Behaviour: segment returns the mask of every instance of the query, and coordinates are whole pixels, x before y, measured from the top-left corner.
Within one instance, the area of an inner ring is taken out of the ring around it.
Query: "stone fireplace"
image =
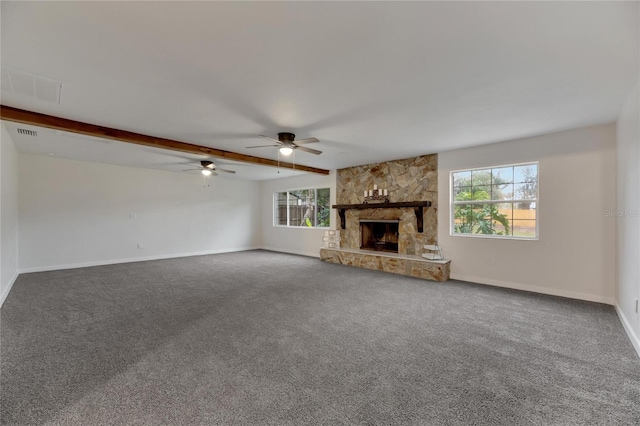
[[[366,250],[381,251],[385,252],[398,253],[398,238],[399,234],[398,230],[399,224],[399,220],[375,220],[371,221],[360,221],[361,249]]]
[[[320,256],[322,260],[441,281],[448,280],[450,261],[430,261],[422,257],[424,245],[437,245],[437,211],[438,205],[437,154],[410,158],[337,170],[336,206],[342,206],[336,211],[340,232],[340,248],[321,248]],[[388,191],[388,203],[365,204],[363,193],[373,187]]]
[[[341,169],[337,173],[337,189],[336,204],[363,204],[363,191],[376,185],[383,189],[388,189],[389,202],[431,201],[431,207],[423,208],[423,230],[419,233],[416,213],[414,207],[392,208],[383,208],[384,204],[377,204],[371,209],[354,209],[345,211],[345,227],[341,233],[341,248],[361,249],[360,221],[374,221],[389,220],[398,221],[398,253],[421,256],[424,244],[437,244],[437,209],[438,201],[437,192],[438,186],[437,177],[437,154]]]

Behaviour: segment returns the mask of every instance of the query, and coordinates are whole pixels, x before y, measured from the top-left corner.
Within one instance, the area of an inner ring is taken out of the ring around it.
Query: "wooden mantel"
[[[349,209],[378,209],[382,208],[386,209],[393,208],[414,208],[417,221],[417,229],[421,234],[423,231],[423,207],[431,207],[431,201],[411,201],[409,202],[397,202],[379,203],[345,204],[332,205],[332,208],[338,209],[338,213],[341,220],[341,229],[346,229],[345,211]]]

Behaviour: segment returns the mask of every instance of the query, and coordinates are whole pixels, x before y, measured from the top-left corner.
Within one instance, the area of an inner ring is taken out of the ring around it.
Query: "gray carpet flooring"
[[[258,250],[254,251],[26,274],[19,277],[1,310],[0,337],[1,365],[1,419],[3,424],[96,425],[193,425],[197,424],[244,425],[358,424],[481,425],[640,425],[640,362],[611,306],[454,281],[439,283],[321,262],[317,259]]]

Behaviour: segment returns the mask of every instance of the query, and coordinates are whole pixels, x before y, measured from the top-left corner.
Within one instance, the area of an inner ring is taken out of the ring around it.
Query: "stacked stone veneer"
[[[424,244],[437,244],[437,186],[437,154],[412,158],[341,169],[337,173],[337,204],[359,204],[363,202],[365,190],[372,189],[374,184],[380,188],[389,190],[389,202],[431,201],[432,207],[424,208],[423,232],[418,234],[416,216],[413,208],[381,208],[357,210],[351,209],[346,211],[346,228],[341,233],[341,248],[360,249],[360,240],[359,220],[399,220],[399,254],[422,255]],[[340,224],[340,219],[336,218],[336,223]]]

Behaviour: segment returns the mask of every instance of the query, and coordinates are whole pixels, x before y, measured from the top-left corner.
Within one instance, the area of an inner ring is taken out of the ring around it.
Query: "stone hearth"
[[[418,256],[398,255],[391,253],[368,251],[362,250],[321,248],[320,251],[320,259],[327,262],[376,270],[436,281],[448,281],[450,272],[450,260],[428,260]]]

